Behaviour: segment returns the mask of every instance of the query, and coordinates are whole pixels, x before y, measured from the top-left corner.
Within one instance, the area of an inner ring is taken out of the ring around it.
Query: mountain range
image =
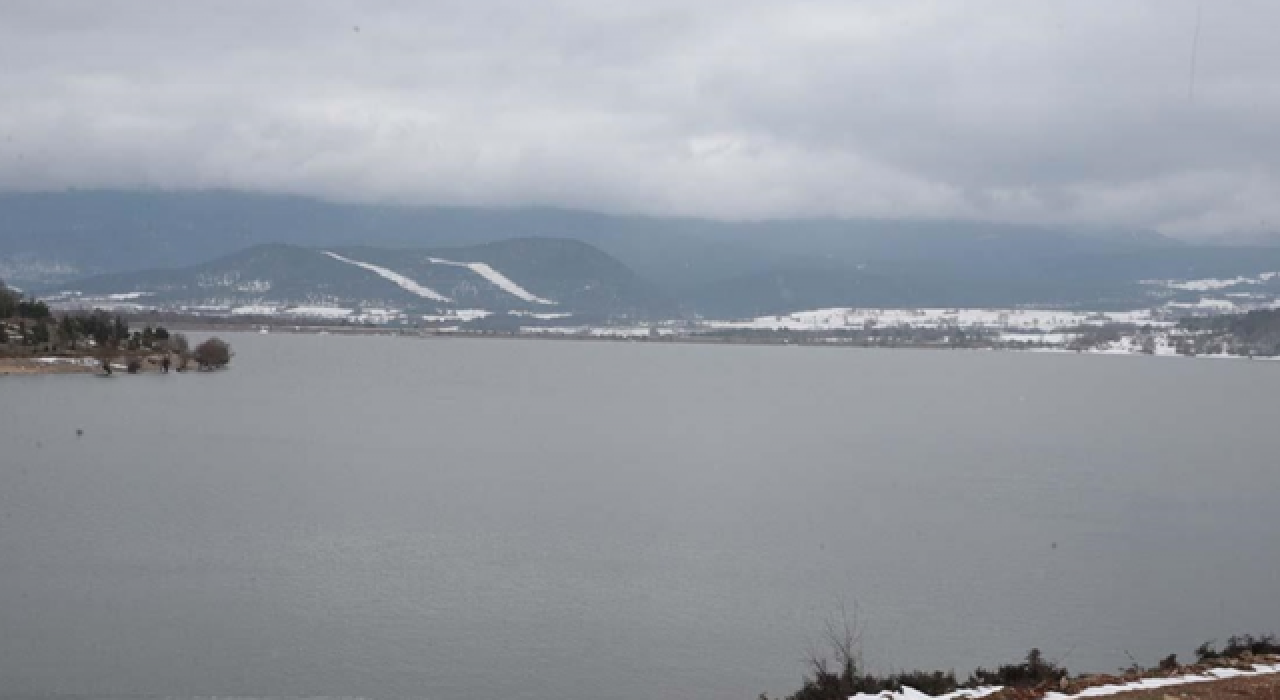
[[[511,209],[430,208],[338,203],[291,196],[222,191],[74,191],[0,194],[0,279],[34,291],[74,290],[86,295],[142,293],[165,302],[311,303],[524,310],[556,307],[590,315],[656,316],[744,316],[832,306],[990,306],[1047,305],[1082,308],[1123,308],[1193,296],[1196,290],[1154,286],[1149,281],[1252,276],[1280,269],[1280,247],[1193,245],[1145,231],[1087,232],[973,221],[789,220],[738,222],[614,215],[543,208]],[[440,299],[414,291],[413,284],[433,291]],[[486,268],[525,292],[518,294]]]

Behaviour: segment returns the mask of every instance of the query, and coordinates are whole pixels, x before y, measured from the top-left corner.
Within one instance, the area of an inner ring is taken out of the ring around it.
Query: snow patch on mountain
[[[507,277],[496,269],[485,263],[469,263],[459,262],[433,257],[427,257],[429,263],[467,268],[505,292],[527,302],[554,306],[557,302],[536,296]]]
[[[418,296],[435,301],[449,303],[451,299],[401,274],[374,264],[351,259],[329,251],[324,251],[324,254],[338,261],[359,267],[370,271],[392,282],[403,289]]]

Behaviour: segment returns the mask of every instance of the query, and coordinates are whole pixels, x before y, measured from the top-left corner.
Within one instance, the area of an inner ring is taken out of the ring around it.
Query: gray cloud
[[[1267,0],[1204,3],[1194,100],[1188,95],[1196,0],[949,1],[571,0],[182,2],[9,0],[0,29],[0,187],[14,189],[107,186],[256,188],[358,200],[491,205],[548,204],[607,210],[738,218],[777,216],[967,217],[1053,223],[1148,227],[1187,236],[1280,229],[1280,40],[1280,6]]]

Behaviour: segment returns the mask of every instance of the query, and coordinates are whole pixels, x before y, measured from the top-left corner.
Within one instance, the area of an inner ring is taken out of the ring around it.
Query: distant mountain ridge
[[[595,309],[613,308],[623,314],[652,305],[659,296],[674,315],[737,317],[834,306],[1020,306],[1135,308],[1152,302],[1153,288],[1143,280],[1249,277],[1280,268],[1280,247],[1194,246],[1145,231],[1082,232],[974,221],[792,220],[738,222],[614,215],[540,208],[516,209],[429,208],[337,203],[291,196],[221,191],[187,192],[74,191],[58,193],[0,193],[0,277],[28,289],[53,289],[78,279],[136,271],[196,267],[267,243],[351,253],[351,259],[391,268],[405,264],[402,274],[427,286],[462,287],[444,297],[483,301],[498,288],[470,268],[411,261],[415,252],[453,250],[437,256],[454,262],[489,262],[515,279],[530,274],[530,292]],[[323,264],[326,275],[360,274],[390,299],[413,300],[409,291],[359,266],[338,274],[338,260],[296,260],[306,270]],[[325,296],[327,282],[301,274],[294,282],[278,279],[302,295]],[[611,292],[577,293],[567,287],[591,278],[590,269]],[[522,251],[512,240],[560,241],[509,255],[500,251]],[[119,275],[112,284],[126,286],[138,276]],[[559,250],[538,267],[539,254]],[[499,303],[526,303],[515,297]],[[588,248],[569,248],[570,240]]]
[[[1147,249],[1181,245],[1173,240],[1147,231],[1100,236],[1026,226],[981,222],[800,219],[734,222],[698,219],[625,216],[546,208],[494,209],[347,204],[290,196],[224,191],[72,191],[36,193],[0,193],[0,263],[20,257],[65,269],[53,274],[78,275],[194,265],[262,243],[285,243],[310,247],[357,244],[394,248],[456,247],[526,237],[567,238],[595,245],[666,289],[680,291],[781,265],[828,259],[857,263],[877,260],[973,258],[984,255],[1038,257],[1075,253]]]

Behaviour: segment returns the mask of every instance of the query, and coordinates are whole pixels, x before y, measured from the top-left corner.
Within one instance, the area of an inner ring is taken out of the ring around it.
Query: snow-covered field
[[[530,335],[555,336],[578,336],[602,338],[638,338],[651,337],[655,335],[664,337],[677,335],[676,329],[669,327],[646,326],[565,326],[543,327],[525,327],[521,329],[522,333]]]
[[[1143,284],[1162,286],[1170,289],[1201,292],[1221,290],[1239,286],[1264,284],[1270,282],[1280,276],[1280,272],[1265,272],[1253,277],[1238,277],[1229,279],[1209,278],[1186,280],[1143,280]]]
[[[507,312],[511,316],[532,318],[540,320],[555,320],[572,317],[572,314],[567,312],[550,312],[544,313],[519,310],[512,310]]]
[[[481,309],[459,309],[449,311],[445,313],[432,315],[425,315],[421,316],[421,320],[431,323],[454,322],[468,322],[483,319],[492,315],[492,312]]]
[[[81,366],[94,366],[98,364],[99,360],[89,357],[39,357],[35,359],[36,363],[53,365],[58,364]]]
[[[1019,309],[946,309],[940,308],[896,309],[831,308],[733,321],[707,321],[706,327],[716,329],[820,331],[900,327],[919,328],[948,328],[1023,331],[1053,331],[1062,329],[1118,323],[1159,326],[1173,326],[1174,321],[1157,316],[1149,309],[1120,312],[1101,312]]]

